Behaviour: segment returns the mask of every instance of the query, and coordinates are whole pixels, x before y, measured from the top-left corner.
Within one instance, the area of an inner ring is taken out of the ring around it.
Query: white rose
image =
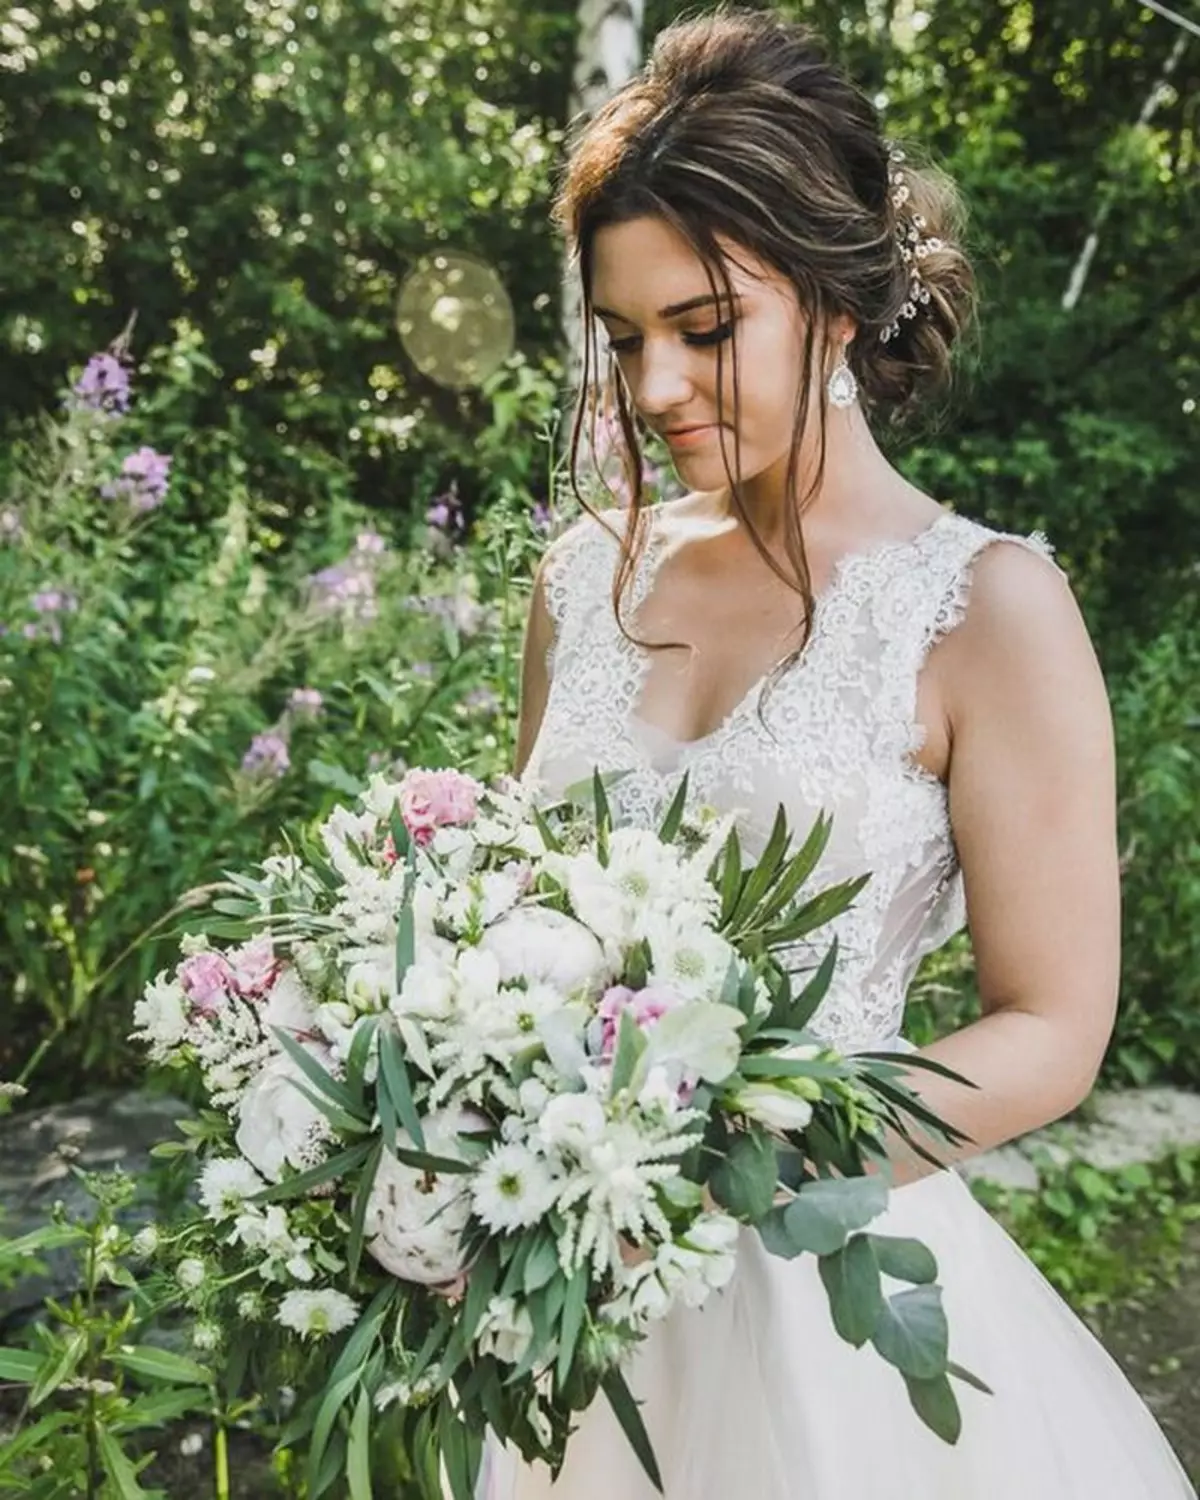
[[[325,1117],[295,1085],[305,1077],[297,1064],[286,1054],[279,1054],[270,1061],[251,1083],[239,1105],[239,1123],[235,1138],[239,1151],[270,1183],[279,1182],[285,1162],[300,1169],[312,1164],[312,1146],[329,1131]],[[332,1058],[329,1048],[320,1043],[305,1043],[305,1050],[321,1065],[327,1067]]]
[[[508,913],[484,932],[479,947],[496,958],[502,982],[520,978],[549,985],[565,997],[595,992],[607,976],[603,949],[593,932],[565,914],[542,908],[520,907]]]
[[[366,1209],[366,1248],[375,1260],[397,1278],[431,1286],[452,1280],[464,1269],[460,1238],[471,1212],[470,1177],[465,1174],[430,1174],[400,1162],[384,1151]],[[421,1122],[427,1149],[433,1154],[454,1158],[459,1156],[457,1133],[486,1127],[487,1121],[476,1112],[452,1107],[429,1116]],[[415,1145],[403,1130],[396,1137],[405,1148]]]

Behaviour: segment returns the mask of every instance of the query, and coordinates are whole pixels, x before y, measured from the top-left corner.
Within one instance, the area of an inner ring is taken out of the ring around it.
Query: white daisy
[[[519,1143],[508,1143],[492,1152],[483,1162],[476,1173],[473,1196],[475,1212],[493,1232],[502,1233],[535,1225],[548,1211],[556,1198],[560,1183],[549,1162]]]
[[[276,1320],[284,1327],[290,1329],[304,1337],[322,1337],[337,1333],[355,1322],[359,1311],[358,1304],[350,1297],[336,1290],[326,1289],[317,1291],[295,1290],[287,1292],[281,1301]]]
[[[266,1183],[250,1163],[241,1157],[210,1160],[201,1171],[198,1187],[200,1200],[209,1218],[219,1222],[240,1213],[245,1200],[265,1188]]]

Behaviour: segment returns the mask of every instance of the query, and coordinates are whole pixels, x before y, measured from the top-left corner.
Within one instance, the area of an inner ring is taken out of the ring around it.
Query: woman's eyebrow
[[[669,319],[700,307],[730,300],[736,302],[741,300],[741,293],[734,293],[731,300],[709,294],[695,297],[682,302],[669,305],[659,310],[658,314],[660,318]],[[594,305],[592,310],[598,315],[607,317],[632,325],[632,321],[619,313],[602,306]]]

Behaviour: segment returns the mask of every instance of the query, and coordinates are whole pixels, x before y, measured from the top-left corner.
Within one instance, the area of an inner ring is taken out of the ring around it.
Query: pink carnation
[[[193,1012],[210,1017],[223,1008],[236,983],[233,969],[223,954],[207,950],[196,953],[185,959],[179,970],[180,983],[191,1004]]]
[[[609,988],[601,999],[597,1013],[602,1023],[601,1048],[603,1058],[608,1059],[614,1053],[621,1014],[628,1010],[638,1028],[649,1030],[661,1017],[681,1003],[680,995],[665,986],[649,986],[637,991],[623,985],[617,985]]]
[[[402,818],[409,833],[418,845],[428,844],[439,827],[458,826],[471,822],[476,815],[480,784],[472,778],[454,770],[437,771],[414,769],[406,773],[400,785],[399,804]]]
[[[278,975],[280,965],[275,957],[270,938],[258,936],[231,954],[233,960],[232,977],[238,993],[247,998],[257,998],[269,991]]]

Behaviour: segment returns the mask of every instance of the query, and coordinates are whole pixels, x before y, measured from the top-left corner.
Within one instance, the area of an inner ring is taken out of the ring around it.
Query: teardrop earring
[[[827,396],[831,405],[843,409],[854,405],[858,396],[858,383],[846,359],[846,346],[843,346],[838,363],[827,381]]]

